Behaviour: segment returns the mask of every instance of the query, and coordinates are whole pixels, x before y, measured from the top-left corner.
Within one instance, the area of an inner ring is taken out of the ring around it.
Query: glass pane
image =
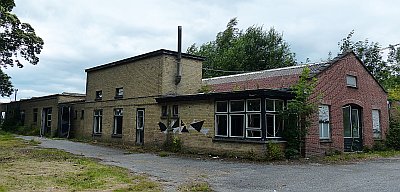
[[[351,116],[352,124],[353,136],[354,138],[358,138],[359,136],[359,120],[358,109],[352,109],[352,118]]]
[[[227,136],[227,115],[217,115],[216,118],[216,135],[225,136]]]
[[[138,120],[137,124],[137,128],[139,129],[141,129],[145,126],[143,125],[144,123],[144,111],[139,110],[138,112],[137,110],[138,115],[137,116],[137,122]]]
[[[344,137],[351,137],[351,131],[350,114],[350,106],[348,106],[343,108],[343,119],[344,133]]]
[[[274,130],[274,115],[268,115],[267,113],[266,118],[266,123],[267,133],[267,137],[272,137],[276,136],[274,134],[275,131]]]
[[[320,105],[319,108],[319,121],[322,122],[329,122],[329,106],[325,105]]]
[[[322,134],[323,132],[322,137],[325,138],[330,138],[329,125],[329,123],[322,123],[319,125],[322,125]]]
[[[255,100],[247,100],[247,111],[261,111],[261,104],[259,99]]]
[[[323,131],[323,123],[320,122],[319,125],[319,134],[320,138],[323,138],[324,137],[323,134],[324,136]]]
[[[275,100],[275,111],[282,111],[283,109],[284,104],[283,100]]]
[[[240,112],[244,111],[244,101],[242,100],[240,101],[232,101],[230,102],[230,106],[231,112]]]
[[[275,137],[280,137],[282,136],[283,128],[283,118],[279,115],[275,115]]]
[[[266,99],[266,111],[275,111],[274,106],[274,100]]]
[[[247,130],[247,137],[250,137],[261,138],[261,130]]]
[[[222,102],[216,102],[216,112],[228,112],[228,106],[226,101]]]
[[[247,114],[247,127],[250,128],[261,128],[261,114]]]
[[[231,131],[230,129],[231,135],[232,136],[241,136],[242,138],[244,131],[244,115],[231,115],[230,118],[230,125]]]
[[[346,80],[347,86],[356,87],[357,87],[357,80],[355,76],[347,75]]]
[[[372,114],[373,128],[373,132],[375,133],[380,132],[380,119],[379,110],[372,110]]]

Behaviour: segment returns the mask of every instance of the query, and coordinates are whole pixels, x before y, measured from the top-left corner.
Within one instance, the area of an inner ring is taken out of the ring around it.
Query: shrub
[[[182,150],[183,142],[179,137],[175,136],[171,137],[167,137],[167,138],[163,145],[164,150],[174,152],[174,153],[179,152]]]
[[[284,154],[282,149],[280,145],[281,144],[269,142],[266,145],[266,156],[267,160],[280,160],[284,158]]]
[[[398,122],[391,121],[390,124],[390,125],[386,138],[386,146],[392,149],[399,150],[400,150],[400,123]]]

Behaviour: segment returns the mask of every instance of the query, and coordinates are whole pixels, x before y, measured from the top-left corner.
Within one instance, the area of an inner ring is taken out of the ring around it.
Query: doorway
[[[141,145],[145,144],[144,143],[144,134],[145,116],[145,109],[137,109],[136,116],[136,144]]]
[[[361,117],[362,109],[361,107],[354,105],[348,105],[343,107],[343,116],[344,138],[344,151],[348,152],[353,151],[362,151],[363,146],[362,143],[362,121]]]

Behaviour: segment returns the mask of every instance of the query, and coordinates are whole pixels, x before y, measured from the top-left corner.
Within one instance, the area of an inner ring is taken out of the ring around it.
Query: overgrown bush
[[[280,160],[284,158],[284,154],[282,149],[280,145],[281,144],[269,142],[266,145],[266,159],[269,160]]]
[[[180,138],[176,136],[171,136],[173,137],[167,137],[166,141],[164,142],[163,147],[164,150],[174,152],[174,153],[179,152],[182,150],[183,142]]]
[[[399,150],[400,150],[400,122],[390,121],[390,125],[386,138],[386,146],[392,149]]]

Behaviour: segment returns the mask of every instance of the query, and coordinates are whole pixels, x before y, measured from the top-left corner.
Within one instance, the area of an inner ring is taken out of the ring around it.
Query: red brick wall
[[[355,104],[362,107],[362,128],[363,146],[371,147],[374,142],[372,131],[372,109],[376,109],[380,110],[380,120],[383,140],[389,125],[387,102],[387,95],[379,85],[367,71],[359,60],[352,54],[349,54],[318,75],[318,83],[316,88],[316,92],[313,96],[313,99],[318,101],[317,103],[329,105],[330,109],[331,142],[320,142],[319,136],[318,117],[316,114],[313,122],[315,122],[309,130],[309,133],[306,139],[306,156],[322,155],[329,150],[336,150],[343,151],[344,147],[343,128],[343,116],[342,107],[349,104]],[[357,77],[357,88],[351,88],[346,86],[346,75],[352,75]]]

